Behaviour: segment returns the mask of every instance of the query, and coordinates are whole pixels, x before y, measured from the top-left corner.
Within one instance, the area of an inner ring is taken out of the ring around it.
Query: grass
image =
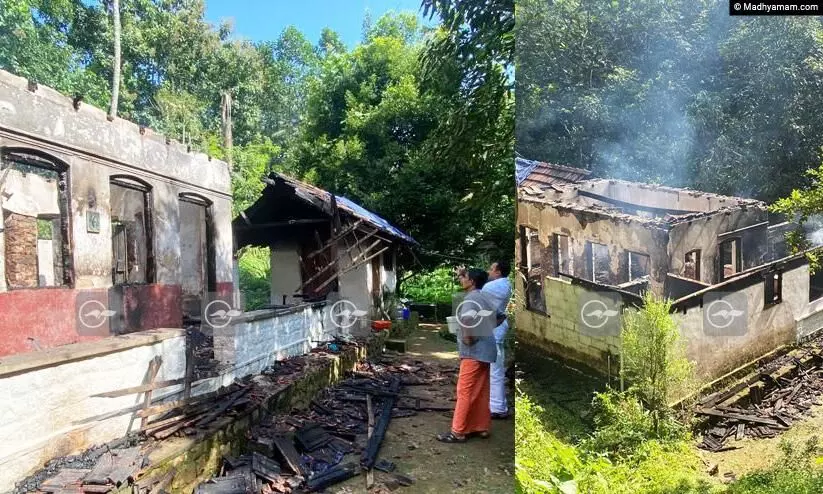
[[[588,448],[596,434],[591,406],[595,393],[602,390],[598,383],[555,362],[524,351],[518,351],[518,368],[526,378],[519,381],[516,399],[516,457],[517,491],[523,493],[660,493],[714,493],[711,480],[703,472],[702,462],[687,439],[642,441],[629,452],[616,457],[605,452]]]
[[[804,442],[797,440],[781,443],[782,452],[777,460],[727,485],[705,473],[706,469],[688,434],[674,434],[665,439],[636,438],[649,425],[636,417],[636,411],[617,407],[616,419],[604,420],[602,414],[596,415],[593,406],[596,394],[603,390],[596,381],[532,352],[518,348],[518,381],[515,407],[516,421],[516,489],[517,493],[645,494],[810,494],[823,492],[823,450],[813,435]],[[617,439],[623,439],[632,447],[620,448]]]

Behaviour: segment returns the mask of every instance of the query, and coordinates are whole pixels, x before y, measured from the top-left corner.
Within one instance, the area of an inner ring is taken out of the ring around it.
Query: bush
[[[256,310],[270,303],[271,283],[270,248],[252,247],[243,250],[239,259],[239,281],[241,294],[245,299],[245,310]]]
[[[638,450],[644,442],[654,439],[666,442],[684,441],[688,439],[688,432],[686,427],[670,417],[663,417],[656,430],[652,415],[632,393],[619,393],[614,390],[595,394],[592,406],[595,430],[589,438],[583,441],[582,446],[589,451],[603,452],[615,458],[628,458]]]
[[[410,299],[416,303],[427,304],[452,304],[452,297],[454,293],[459,291],[460,288],[455,279],[451,268],[447,266],[441,266],[428,273],[418,273],[411,276],[408,280],[404,281],[400,288],[403,296]]]
[[[515,410],[516,425],[515,432],[516,455],[515,462],[516,492],[526,494],[565,494],[569,493],[604,494],[704,494],[712,492],[701,461],[688,440],[661,441],[656,439],[635,442],[633,448],[625,448],[625,458],[612,459],[596,449],[594,441],[584,441],[576,446],[560,440],[551,427],[552,417],[545,417],[547,411],[526,394],[518,393],[516,397]],[[635,418],[625,423],[638,421],[637,412],[643,409],[635,402],[628,401],[606,404],[615,406],[611,418],[616,420],[621,408],[628,408]],[[621,430],[612,423],[611,438],[617,440],[617,432],[631,439],[635,434],[625,434],[626,427]],[[652,428],[649,419],[639,419],[648,428]]]
[[[622,335],[622,364],[621,373],[630,386],[630,391],[639,398],[645,407],[649,410],[655,435],[660,436],[660,424],[670,413],[669,405],[676,398],[685,396],[693,386],[693,364],[686,359],[684,346],[681,338],[679,325],[671,314],[671,300],[661,299],[648,290],[643,297],[643,305],[639,310],[627,313],[623,320]]]
[[[815,494],[823,492],[823,472],[814,464],[819,464],[822,459],[818,457],[821,453],[817,438],[813,437],[800,447],[785,441],[781,443],[782,457],[773,467],[748,474],[730,486],[726,494],[781,494],[785,493],[800,494]]]

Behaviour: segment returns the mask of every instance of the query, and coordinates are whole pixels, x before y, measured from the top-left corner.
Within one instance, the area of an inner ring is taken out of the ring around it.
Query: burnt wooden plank
[[[384,398],[381,408],[381,413],[374,429],[374,433],[370,438],[361,458],[361,466],[368,470],[373,467],[386,432],[391,418],[391,411],[398,399],[395,395]],[[390,392],[397,394],[400,387],[400,378],[394,377],[391,384]]]
[[[158,381],[152,383],[139,385],[119,390],[90,395],[90,397],[107,397],[111,398],[118,397],[160,389],[184,383],[184,379],[174,379],[176,380]]]
[[[207,425],[222,414],[244,395],[250,391],[252,387],[248,386],[238,391],[226,399],[213,411],[196,422],[196,426],[201,428]]]
[[[195,494],[246,494],[248,490],[247,479],[244,475],[236,475],[229,477],[224,477],[216,478],[200,484],[195,490]]]
[[[261,477],[271,482],[277,482],[281,472],[279,464],[275,461],[256,452],[252,456],[252,470]]]
[[[86,484],[88,485],[83,485],[81,489],[84,493],[93,494],[105,494],[115,489],[115,485],[90,485]]]
[[[789,404],[795,397],[802,387],[803,383],[801,382],[794,387],[789,395],[785,400],[785,404]]]
[[[159,494],[164,491],[173,480],[176,475],[176,469],[172,468],[157,484],[155,484],[152,488],[149,494]]]
[[[743,439],[745,434],[745,423],[740,423],[737,425],[736,436],[736,440],[739,441]]]
[[[321,474],[310,478],[306,483],[306,488],[307,492],[316,492],[332,485],[349,479],[357,475],[357,466],[351,462],[343,465],[338,465],[327,470]]]
[[[112,484],[119,486],[126,482],[140,470],[142,457],[141,458],[139,446],[134,448],[112,450],[101,456],[90,473],[84,479],[84,484],[92,484],[103,485]]]
[[[39,487],[39,490],[50,493],[74,486],[79,490],[80,484],[91,471],[87,469],[73,469],[63,468],[55,476],[43,481]]]
[[[779,424],[773,420],[752,415],[726,412],[723,412],[715,409],[705,408],[701,408],[697,410],[698,414],[732,419],[771,426],[779,427]]]
[[[162,357],[157,356],[149,363],[148,380],[148,384],[153,384],[156,378],[162,364]],[[143,401],[144,409],[149,407],[151,404],[153,390],[150,389],[145,392]],[[147,416],[141,418],[141,428],[146,426],[149,420]]]
[[[284,436],[277,436],[273,438],[273,446],[274,448],[282,458],[288,467],[293,473],[307,477],[309,473],[308,470],[303,463],[300,455],[294,446],[293,441],[291,438]]]

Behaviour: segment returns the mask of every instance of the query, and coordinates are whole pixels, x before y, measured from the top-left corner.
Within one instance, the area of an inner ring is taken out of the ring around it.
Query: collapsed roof
[[[266,228],[285,227],[298,227],[302,225],[334,220],[336,208],[339,215],[368,224],[392,239],[408,245],[420,245],[413,238],[378,215],[364,208],[346,197],[334,195],[318,187],[275,172],[264,179],[266,186],[257,201],[238,216],[233,223],[236,234],[238,248],[246,245],[267,243],[259,238],[261,230]]]

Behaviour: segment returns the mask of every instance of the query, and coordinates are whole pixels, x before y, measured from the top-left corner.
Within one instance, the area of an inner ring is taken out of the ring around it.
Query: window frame
[[[33,287],[17,286],[10,286],[6,279],[0,280],[0,284],[8,291],[20,290],[75,289],[75,266],[73,256],[73,230],[71,210],[71,179],[70,166],[63,160],[53,155],[37,149],[20,146],[0,146],[0,177],[3,177],[8,164],[18,163],[54,172],[57,176],[58,204],[60,224],[61,245],[60,249],[62,269],[62,278],[61,282],[52,286],[40,286],[38,281],[38,285]],[[0,201],[0,231],[5,239],[5,219],[2,206],[2,201]],[[22,161],[8,158],[17,154],[23,154],[27,155]],[[3,258],[2,262],[6,263],[6,253],[2,252]],[[32,162],[26,162],[25,158],[32,159]],[[39,214],[35,219],[40,219]]]
[[[560,233],[554,233],[552,236],[552,269],[556,276],[563,274],[571,274],[572,268],[569,244],[571,236]],[[564,259],[561,255],[561,239],[565,239],[566,253],[565,263],[569,269],[565,272],[561,270],[562,266],[564,263]]]
[[[742,237],[732,237],[719,241],[717,262],[718,268],[718,281],[722,282],[735,276],[742,271],[742,259],[743,255],[742,248]],[[725,276],[723,256],[723,245],[728,244],[729,243],[733,244],[733,250],[732,252],[735,272],[729,277]]]
[[[177,200],[186,202],[204,207],[205,213],[205,232],[206,254],[207,258],[206,263],[206,285],[205,289],[207,293],[216,293],[217,289],[216,249],[214,244],[215,236],[215,231],[213,205],[213,201],[205,197],[195,193],[187,192],[180,192]]]
[[[112,286],[145,285],[156,283],[155,235],[154,230],[153,187],[143,179],[130,175],[116,174],[109,177],[109,186],[114,185],[128,189],[137,191],[143,194],[144,207],[143,208],[144,219],[146,258],[146,274],[145,281],[139,282],[114,283],[114,266],[112,266]],[[112,242],[112,262],[114,259],[114,246]],[[113,228],[113,222],[110,215],[109,219]],[[111,207],[111,195],[109,199]]]
[[[520,250],[521,256],[519,266],[523,280],[524,302],[525,310],[548,317],[550,316],[549,310],[545,300],[543,265],[544,263],[542,257],[540,260],[540,273],[537,280],[532,279],[530,273],[533,267],[533,260],[531,255],[532,239],[538,239],[538,230],[534,228],[524,225],[519,225],[519,232]],[[529,299],[534,286],[538,287],[540,298],[543,302],[543,307],[538,307],[534,306]]]
[[[701,271],[702,265],[702,250],[698,248],[699,249],[693,249],[685,253],[684,258],[684,269],[683,271],[684,277],[700,282],[702,281],[702,275]],[[689,255],[695,253],[696,253],[695,272],[696,278],[691,278],[686,276],[685,267]]]
[[[631,258],[632,260],[632,255],[645,257],[647,260],[647,274],[643,277],[650,277],[651,275],[650,271],[651,265],[651,256],[648,254],[640,252],[627,250],[627,283],[644,278],[642,277],[632,278],[631,267],[632,267]]]
[[[588,255],[587,263],[591,282],[603,285],[611,285],[611,269],[609,272],[610,279],[605,283],[597,281],[596,276],[596,271],[594,246],[597,245],[605,248],[609,262],[611,266],[611,258],[608,254],[609,246],[606,244],[591,241],[587,241],[586,248]]]
[[[778,270],[771,270],[763,273],[764,283],[764,308],[777,305],[783,302],[782,295],[782,277],[783,272]]]

